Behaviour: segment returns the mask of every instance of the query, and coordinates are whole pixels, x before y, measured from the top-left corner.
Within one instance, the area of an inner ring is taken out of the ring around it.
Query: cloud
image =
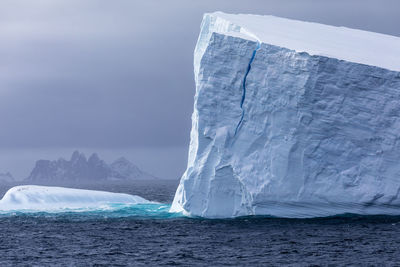
[[[209,11],[220,10],[227,12],[268,14],[376,31],[400,36],[400,18],[397,13],[399,6],[398,1],[385,1],[385,6],[379,1],[317,1],[313,0],[297,1],[242,1],[232,0],[210,1],[159,1],[155,0],[137,1],[95,1],[61,0],[21,1],[5,0],[0,3],[0,123],[0,148],[43,147],[101,147],[105,148],[171,146],[188,144],[194,91],[192,56],[198,33],[202,14]]]

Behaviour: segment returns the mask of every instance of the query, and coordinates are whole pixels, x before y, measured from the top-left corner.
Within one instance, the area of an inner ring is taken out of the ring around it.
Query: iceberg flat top
[[[342,60],[385,68],[391,70],[400,71],[400,37],[371,32],[343,27],[338,27],[315,23],[294,20],[272,16],[268,16],[239,14],[237,15],[218,12],[206,14],[204,16],[210,16],[215,19],[215,23],[211,29],[213,31],[229,35],[240,35],[240,37],[250,39],[255,39],[261,42],[286,48],[300,52],[306,52],[312,55],[316,55],[325,56]]]

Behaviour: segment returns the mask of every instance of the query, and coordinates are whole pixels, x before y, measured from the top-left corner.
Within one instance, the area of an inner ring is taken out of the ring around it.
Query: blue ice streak
[[[240,107],[242,110],[242,112],[240,120],[235,130],[235,135],[236,135],[241,125],[244,118],[245,112],[243,106],[246,96],[246,85],[247,77],[251,69],[251,66],[255,58],[257,52],[260,48],[260,46],[261,46],[259,42],[257,42],[257,45],[253,52],[248,65],[243,81],[243,89],[242,98],[240,103]]]

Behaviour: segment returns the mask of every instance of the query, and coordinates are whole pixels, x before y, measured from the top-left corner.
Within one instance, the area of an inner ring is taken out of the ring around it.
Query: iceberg
[[[106,209],[111,207],[111,205],[125,205],[148,204],[154,203],[147,200],[141,197],[120,193],[114,193],[99,191],[56,187],[29,185],[25,185],[23,186],[17,186],[9,189],[0,201],[0,212],[19,211],[42,212],[80,211],[86,211],[100,209]]]
[[[194,71],[196,87],[190,144],[187,168],[180,181],[170,211],[210,218],[229,218],[238,216],[259,215],[299,218],[329,216],[347,213],[400,215],[400,38],[387,35],[342,27],[337,27],[270,16],[246,15],[235,15],[216,12],[204,15],[198,40],[194,54]]]

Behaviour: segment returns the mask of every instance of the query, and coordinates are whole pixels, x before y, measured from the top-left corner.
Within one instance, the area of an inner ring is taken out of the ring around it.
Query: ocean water
[[[380,216],[358,216],[352,215],[315,219],[284,219],[261,217],[251,217],[223,220],[212,220],[189,218],[167,212],[179,181],[140,181],[130,184],[65,185],[71,187],[127,193],[140,196],[160,203],[110,209],[87,212],[53,213],[18,213],[0,214],[0,266],[166,266],[170,265],[187,266],[268,266],[287,265],[298,266],[321,265],[395,266],[400,264],[400,217]],[[1,197],[11,186],[0,186]]]

